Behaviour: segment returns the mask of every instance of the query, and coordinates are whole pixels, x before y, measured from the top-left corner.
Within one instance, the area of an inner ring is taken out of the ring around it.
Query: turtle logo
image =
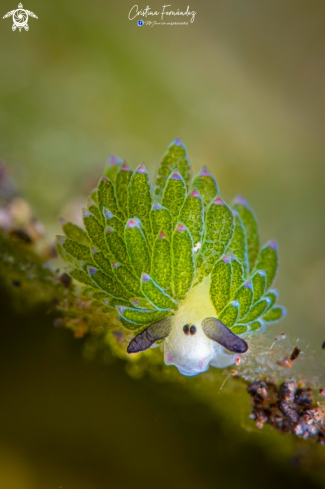
[[[23,6],[20,2],[17,9],[9,12],[4,15],[3,18],[4,19],[9,17],[12,16],[13,20],[12,30],[14,31],[18,28],[20,33],[22,28],[24,28],[26,32],[27,31],[29,30],[28,19],[29,16],[33,17],[37,19],[39,18],[32,12],[28,10],[23,9]]]

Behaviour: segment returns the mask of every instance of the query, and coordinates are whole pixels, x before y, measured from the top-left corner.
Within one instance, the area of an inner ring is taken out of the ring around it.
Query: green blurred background
[[[95,185],[110,151],[127,160],[133,168],[143,160],[152,174],[168,144],[177,136],[186,143],[195,173],[206,164],[218,179],[222,194],[228,202],[241,192],[258,212],[263,241],[278,238],[282,270],[277,281],[281,302],[289,309],[288,317],[271,331],[275,335],[284,330],[311,343],[317,355],[322,355],[321,344],[325,340],[324,319],[325,287],[324,226],[325,32],[325,6],[323,1],[283,0],[194,0],[188,5],[197,12],[195,22],[186,26],[139,27],[127,17],[133,1],[29,0],[23,5],[39,17],[29,19],[30,32],[11,32],[12,18],[0,20],[0,158],[6,163],[26,199],[45,226],[50,239],[59,231],[57,216],[65,213]],[[247,418],[249,407],[242,387],[232,384],[223,391],[214,410],[183,386],[128,378],[120,361],[106,367],[97,362],[88,364],[82,359],[80,343],[66,331],[52,329],[53,320],[43,309],[18,315],[2,292],[1,324],[0,489],[81,489],[175,487],[226,488],[255,485],[287,487],[325,487],[324,459],[317,448],[267,431],[257,432]],[[1,0],[1,16],[18,6],[11,0]],[[170,8],[187,10],[187,1],[177,0]],[[161,10],[162,1],[152,0],[149,4],[152,10]]]

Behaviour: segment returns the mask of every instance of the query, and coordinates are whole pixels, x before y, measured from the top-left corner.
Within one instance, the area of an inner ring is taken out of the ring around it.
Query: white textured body
[[[164,360],[167,365],[175,365],[183,375],[192,376],[208,370],[209,365],[219,368],[224,368],[232,364],[236,361],[237,355],[229,355],[224,348],[211,340],[205,334],[201,325],[203,320],[208,317],[216,317],[216,311],[211,301],[209,292],[210,282],[210,277],[206,277],[200,284],[193,288],[184,301],[181,302],[178,310],[173,318],[173,326],[170,335],[165,339],[164,346]],[[195,325],[197,330],[195,335],[185,335],[183,329],[186,324]]]

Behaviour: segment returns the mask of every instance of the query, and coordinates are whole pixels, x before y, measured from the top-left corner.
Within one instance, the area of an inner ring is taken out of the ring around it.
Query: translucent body
[[[204,319],[208,317],[216,317],[215,309],[210,299],[209,288],[210,282],[210,278],[205,278],[198,286],[194,287],[187,297],[181,304],[173,319],[173,324],[171,332],[164,342],[164,360],[167,365],[175,365],[183,375],[192,376],[208,370],[209,365],[219,368],[227,367],[236,361],[237,355],[229,355],[224,348],[208,338],[203,331],[201,324]],[[184,334],[183,327],[187,324],[196,326],[196,332],[193,336]]]

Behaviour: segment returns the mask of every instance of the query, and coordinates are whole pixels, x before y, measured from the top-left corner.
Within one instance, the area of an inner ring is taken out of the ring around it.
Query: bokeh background
[[[282,0],[192,0],[188,5],[197,12],[195,22],[186,26],[139,27],[127,18],[134,1],[30,0],[23,5],[39,17],[29,19],[30,32],[11,32],[12,19],[0,20],[0,156],[47,231],[50,240],[59,230],[56,217],[68,214],[95,185],[110,151],[125,159],[134,168],[143,160],[152,174],[168,144],[177,136],[186,143],[195,173],[204,164],[217,176],[223,197],[229,202],[238,193],[243,194],[257,211],[264,241],[278,238],[282,270],[277,280],[281,301],[289,311],[286,321],[273,327],[274,335],[284,330],[310,344],[316,356],[324,354],[320,346],[325,339],[324,316],[325,290],[324,220],[325,10],[324,1]],[[52,329],[53,318],[43,309],[17,315],[4,291],[1,295],[1,320],[0,487],[6,489],[84,489],[173,487],[228,488],[261,484],[265,487],[325,487],[324,459],[320,449],[268,431],[258,432],[246,417],[250,409],[242,387],[232,384],[224,389],[214,410],[181,385],[156,383],[149,379],[135,380],[126,375],[123,361],[104,366],[99,362],[87,363],[82,357],[80,343],[67,331]],[[1,16],[17,7],[13,0],[1,0]],[[174,0],[171,8],[187,10],[188,1]],[[161,10],[162,1],[152,0],[149,4],[152,10]]]

